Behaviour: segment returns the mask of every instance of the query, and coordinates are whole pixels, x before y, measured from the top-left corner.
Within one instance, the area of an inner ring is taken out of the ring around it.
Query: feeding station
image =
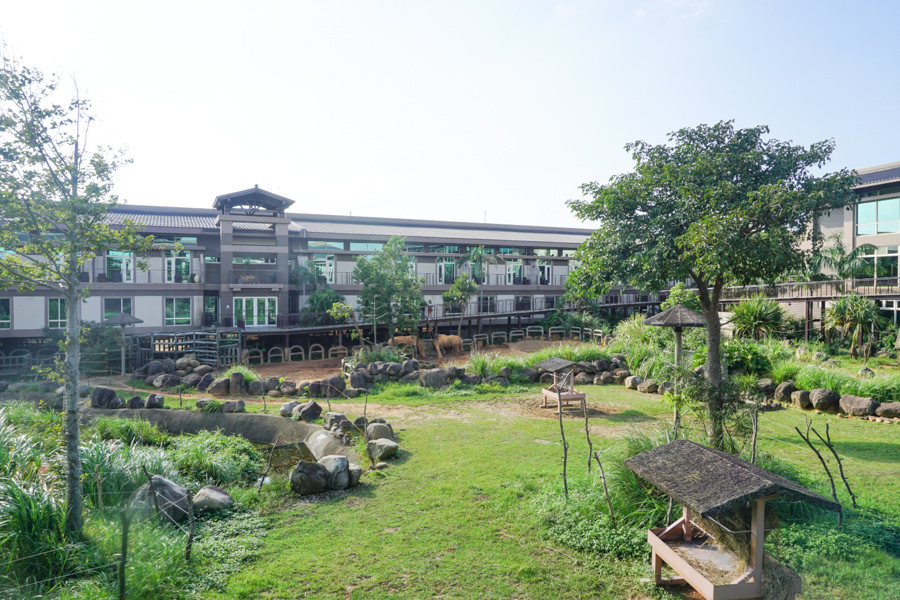
[[[553,382],[550,387],[542,389],[542,403],[541,408],[548,408],[553,406],[547,400],[555,401],[557,412],[561,413],[564,407],[568,407],[570,402],[577,401],[579,406],[584,410],[586,394],[575,389],[574,384],[574,370],[575,362],[557,357],[552,357],[537,364],[536,366],[553,374]]]
[[[668,327],[672,328],[675,334],[675,362],[677,366],[681,366],[682,362],[682,336],[684,328],[691,327],[706,327],[706,321],[703,315],[687,308],[683,305],[677,304],[663,311],[644,320],[644,325]]]
[[[688,440],[679,439],[624,460],[627,467],[683,506],[682,517],[666,527],[648,530],[648,540],[652,549],[651,563],[657,585],[689,584],[707,600],[734,600],[763,598],[763,555],[765,501],[782,496],[836,510],[839,505],[788,480],[730,454],[702,446]],[[729,534],[749,535],[749,565],[694,522],[695,516],[710,521]],[[733,532],[715,519],[739,516],[750,508],[750,529]],[[675,577],[661,577],[662,562],[667,563],[679,576]],[[730,578],[722,584],[723,576]]]
[[[120,346],[121,354],[121,373],[124,377],[126,374],[125,337],[125,327],[141,323],[144,321],[127,313],[119,313],[105,320],[102,324],[109,326],[119,326],[121,329],[121,342]]]

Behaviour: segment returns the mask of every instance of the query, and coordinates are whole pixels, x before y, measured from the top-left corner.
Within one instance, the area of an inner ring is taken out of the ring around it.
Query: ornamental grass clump
[[[241,373],[247,382],[260,380],[261,379],[260,375],[250,368],[242,365],[235,365],[226,370],[222,377],[229,378],[235,373]]]
[[[227,436],[217,432],[204,431],[194,435],[177,437],[173,439],[170,455],[182,478],[202,484],[224,485],[251,482],[262,469],[264,461],[261,453],[245,438],[237,436]]]

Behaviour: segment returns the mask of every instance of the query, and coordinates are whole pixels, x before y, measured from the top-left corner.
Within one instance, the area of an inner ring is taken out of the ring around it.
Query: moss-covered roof
[[[706,321],[703,315],[678,304],[671,307],[663,311],[644,320],[644,325],[657,326],[661,326],[674,328],[697,327],[706,327]]]

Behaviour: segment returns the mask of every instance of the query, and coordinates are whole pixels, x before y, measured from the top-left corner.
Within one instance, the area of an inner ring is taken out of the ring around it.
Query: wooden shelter
[[[577,405],[584,410],[586,394],[575,389],[574,384],[574,370],[575,362],[557,357],[553,357],[535,365],[539,368],[553,373],[553,382],[550,387],[542,389],[542,408],[552,407],[548,400],[555,401],[557,411],[561,413],[564,407],[569,407],[569,403],[577,401]]]
[[[702,446],[691,441],[680,439],[624,460],[626,466],[639,476],[651,483],[683,506],[683,517],[666,527],[648,530],[648,540],[652,549],[651,561],[657,585],[672,584],[689,584],[707,600],[735,600],[763,598],[763,554],[765,501],[780,496],[787,496],[831,509],[838,509],[839,505],[791,481],[771,473],[733,455]],[[744,509],[751,504],[750,530],[730,533],[749,533],[749,567],[727,584],[714,584],[703,572],[701,565],[712,563],[731,565],[741,564],[733,552],[715,543],[711,535],[699,528],[691,517],[695,516],[715,521],[717,516]],[[667,578],[661,576],[663,560],[680,576]]]
[[[675,335],[675,361],[676,365],[680,366],[682,361],[682,335],[684,328],[693,327],[706,327],[705,317],[701,314],[689,309],[682,305],[678,304],[663,311],[644,320],[644,324],[650,326],[659,326],[673,328]]]

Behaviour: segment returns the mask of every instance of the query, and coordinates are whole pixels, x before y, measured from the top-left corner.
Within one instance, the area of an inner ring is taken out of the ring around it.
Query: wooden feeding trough
[[[839,509],[839,505],[794,483],[730,454],[708,448],[687,440],[677,440],[625,460],[627,467],[684,506],[682,517],[666,527],[648,530],[648,540],[652,549],[651,561],[657,585],[674,584],[689,584],[707,600],[735,600],[763,598],[763,556],[765,501],[780,496],[786,496],[835,510]],[[742,570],[743,563],[733,551],[724,547],[692,520],[696,516],[716,523],[715,518],[745,510],[750,506],[750,528],[746,531],[727,531],[734,534],[749,534],[749,565]],[[737,574],[726,583],[713,583],[710,573],[733,573],[737,567]],[[662,562],[666,563],[679,575],[675,577],[661,577]]]
[[[542,389],[542,403],[541,408],[551,408],[553,404],[548,404],[548,400],[552,401],[557,407],[557,412],[561,413],[564,408],[570,406],[569,402],[577,402],[577,406],[584,411],[586,394],[575,389],[574,384],[574,373],[573,368],[577,363],[562,358],[554,357],[537,364],[537,367],[553,373],[553,382],[550,387]]]

